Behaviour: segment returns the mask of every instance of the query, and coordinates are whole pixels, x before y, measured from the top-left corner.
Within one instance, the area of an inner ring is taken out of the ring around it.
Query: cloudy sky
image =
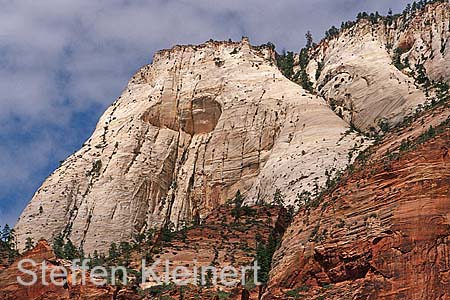
[[[304,33],[310,29],[317,41],[323,36],[323,32],[332,25],[340,26],[341,21],[353,19],[359,11],[378,11],[384,15],[390,7],[397,13],[410,1],[402,0],[221,0],[147,0],[38,0],[0,0],[0,214],[0,225],[7,223],[14,224],[21,211],[45,178],[70,154],[80,147],[92,132],[98,118],[105,109],[121,92],[133,72],[143,65],[151,62],[151,57],[156,50],[170,47],[175,44],[200,43],[210,39],[225,40],[229,38],[237,41],[243,36],[248,36],[253,44],[261,44],[270,41],[276,44],[278,50],[284,49],[296,51],[304,45]]]

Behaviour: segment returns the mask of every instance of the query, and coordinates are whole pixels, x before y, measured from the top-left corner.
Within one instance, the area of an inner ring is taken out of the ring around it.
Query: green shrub
[[[284,50],[281,55],[278,54],[276,55],[277,65],[283,75],[289,79],[292,79],[293,76],[294,58],[293,52],[287,52],[287,54]]]

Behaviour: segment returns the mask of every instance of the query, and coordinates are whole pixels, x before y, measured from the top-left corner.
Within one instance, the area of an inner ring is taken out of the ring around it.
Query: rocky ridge
[[[170,261],[170,266],[185,266],[190,272],[195,267],[199,268],[213,265],[217,267],[220,272],[225,266],[251,266],[257,257],[257,248],[260,243],[267,244],[270,237],[281,237],[289,224],[290,220],[288,213],[284,208],[276,206],[259,206],[240,208],[230,202],[218,208],[199,224],[172,233],[168,236],[158,235],[149,240],[144,240],[133,248],[128,258],[128,275],[130,282],[128,286],[117,286],[103,285],[97,286],[90,284],[83,286],[79,284],[72,285],[71,262],[57,258],[49,245],[46,241],[40,241],[35,248],[24,254],[4,270],[0,270],[0,297],[5,300],[26,299],[95,299],[126,300],[177,299],[216,299],[220,296],[229,299],[258,299],[261,290],[252,281],[253,273],[248,273],[248,285],[225,286],[218,280],[218,286],[205,286],[189,284],[180,288],[173,284],[161,287],[149,279],[145,284],[140,284],[141,278],[135,278],[136,274],[142,274],[141,258],[146,258],[148,267],[158,259],[161,263],[154,269],[156,276],[164,277],[165,262]],[[68,272],[68,284],[61,286],[51,284],[47,286],[39,284],[32,287],[26,287],[18,285],[16,276],[25,277],[18,269],[18,262],[23,259],[33,259],[38,265],[32,268],[26,267],[39,274],[39,283],[41,278],[42,262],[47,264],[46,279],[58,267],[65,267]],[[111,261],[99,265],[109,269]],[[98,258],[93,257],[93,266],[97,266]],[[121,256],[114,259],[117,263],[125,258]],[[87,282],[90,283],[91,275],[87,272]],[[82,278],[80,273],[77,278]]]
[[[225,266],[251,266],[257,257],[258,244],[267,244],[270,237],[281,237],[291,221],[286,209],[275,206],[256,206],[236,211],[235,206],[230,203],[220,207],[208,216],[202,223],[178,232],[173,238],[160,244],[150,252],[153,260],[169,261],[172,266],[186,266],[190,271],[194,267],[204,267],[213,266],[217,267],[220,273]],[[145,296],[151,298],[167,296],[177,299],[182,297],[187,298],[216,299],[218,295],[226,296],[226,299],[240,299],[244,295],[251,295],[251,299],[258,299],[260,288],[254,284],[252,279],[253,273],[249,272],[247,284],[243,286],[239,283],[241,279],[236,279],[236,285],[229,287],[218,281],[218,286],[195,286],[190,284],[181,288],[174,285],[161,289],[150,281],[140,287],[145,289]],[[156,270],[156,274],[162,274],[164,267],[161,263]]]
[[[306,69],[317,93],[325,98],[334,110],[350,123],[366,133],[374,133],[378,131],[381,124],[386,123],[392,126],[398,123],[406,116],[414,112],[418,105],[425,103],[429,94],[427,85],[417,83],[420,68],[431,81],[450,82],[450,51],[448,45],[450,34],[450,3],[433,3],[416,12],[389,18],[381,18],[377,20],[363,19],[348,28],[342,30],[337,36],[323,41],[310,52],[311,59]]]
[[[271,201],[277,187],[285,194],[288,204],[293,204],[297,193],[303,190],[313,191],[326,182],[326,172],[332,173],[345,167],[349,162],[348,153],[364,148],[368,142],[350,130],[348,124],[334,114],[322,98],[309,94],[296,84],[283,77],[273,62],[271,49],[263,47],[252,47],[245,38],[240,43],[226,42],[211,42],[198,46],[180,46],[158,52],[150,65],[142,67],[133,77],[122,94],[102,116],[91,138],[43,183],[21,216],[16,226],[19,248],[23,248],[26,237],[51,239],[61,233],[89,253],[94,249],[106,250],[113,241],[129,240],[134,234],[171,222],[179,228],[199,217],[204,218],[211,210],[234,196],[238,189],[245,195],[249,203]]]

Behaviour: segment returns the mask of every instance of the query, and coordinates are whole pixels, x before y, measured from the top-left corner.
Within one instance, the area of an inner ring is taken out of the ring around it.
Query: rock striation
[[[318,207],[304,208],[287,230],[280,248],[275,255],[268,288],[263,299],[289,299],[302,296],[311,299],[450,299],[449,283],[450,189],[450,162],[449,158],[450,128],[449,106],[447,105],[421,117],[397,133],[388,136],[384,142],[372,149],[371,155],[357,164],[354,173],[343,178],[337,188],[325,196]],[[434,131],[426,130],[432,125],[440,133],[432,138]],[[421,141],[415,144],[413,140]]]
[[[392,44],[394,49],[399,49],[403,60],[407,59],[411,68],[417,71],[417,64],[423,65],[426,73],[430,80],[437,81],[450,82],[450,49],[449,45],[450,33],[450,4],[447,2],[439,2],[426,6],[423,10],[416,13],[409,18],[398,23],[388,35],[389,38],[388,43]]]
[[[203,218],[216,207],[234,196],[239,189],[245,195],[248,203],[270,202],[277,187],[286,197],[286,204],[293,204],[297,193],[303,190],[314,191],[327,180],[326,174],[344,168],[349,162],[348,154],[366,146],[367,140],[350,131],[349,125],[336,115],[322,98],[309,94],[299,86],[283,77],[273,61],[274,51],[265,47],[253,47],[244,39],[240,42],[210,42],[197,46],[177,46],[169,50],[162,50],[154,56],[152,64],[143,67],[135,74],[122,94],[101,117],[92,136],[77,152],[72,155],[44,182],[22,214],[15,228],[21,250],[27,237],[51,239],[61,233],[89,253],[96,249],[105,251],[112,242],[128,240],[135,234],[171,221],[179,228],[199,217]]]
[[[169,261],[172,266],[184,266],[191,270],[195,267],[201,267],[216,266],[218,275],[225,267],[233,267],[240,271],[240,266],[252,266],[256,258],[258,246],[267,244],[270,238],[280,238],[289,224],[290,219],[286,209],[275,206],[256,206],[236,211],[234,204],[225,204],[215,210],[200,224],[179,232],[168,242],[162,242],[159,247],[164,250],[152,256],[164,262]],[[162,298],[169,295],[176,299],[180,298],[189,299],[216,299],[219,294],[218,290],[228,295],[227,299],[241,299],[241,295],[248,293],[257,298],[259,294],[260,288],[252,284],[252,279],[248,278],[245,287],[241,283],[242,274],[238,274],[238,278],[230,281],[234,281],[233,285],[226,285],[218,279],[216,287],[194,286],[191,281],[181,291],[175,284],[164,291],[157,290],[154,282],[149,280],[140,287],[155,298]],[[157,276],[163,273],[165,267],[162,263],[154,269]],[[247,276],[253,276],[252,270]]]

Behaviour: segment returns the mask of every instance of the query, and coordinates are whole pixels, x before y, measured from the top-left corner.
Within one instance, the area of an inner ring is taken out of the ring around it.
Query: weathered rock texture
[[[338,188],[324,197],[319,207],[303,209],[288,230],[274,259],[274,265],[265,299],[286,299],[301,295],[309,299],[450,299],[450,262],[449,258],[450,244],[450,121],[449,106],[447,105],[414,121],[411,125],[387,138],[385,142],[374,149],[371,157],[357,166],[355,173],[344,178]],[[431,125],[435,126],[446,119],[447,124],[442,134],[426,142],[407,147],[405,142],[408,138],[412,141]]]
[[[170,240],[162,240],[151,245],[146,240],[132,252],[129,268],[142,271],[141,259],[146,256],[148,265],[154,260],[158,259],[162,262],[154,269],[156,276],[160,276],[163,281],[165,274],[165,262],[169,260],[172,267],[185,266],[191,271],[195,267],[199,268],[213,265],[217,267],[220,272],[225,266],[232,266],[238,269],[242,266],[252,265],[256,255],[257,243],[267,243],[269,237],[279,238],[284,232],[289,224],[289,217],[286,209],[276,206],[255,206],[251,208],[241,209],[238,214],[234,213],[236,207],[231,203],[220,206],[215,210],[200,224],[173,234]],[[70,266],[70,262],[58,259],[46,241],[40,241],[36,247],[22,256],[2,273],[0,268],[0,299],[5,300],[71,299],[126,300],[175,299],[217,299],[220,289],[224,295],[228,295],[227,299],[242,299],[241,296],[246,294],[251,295],[251,299],[257,299],[261,289],[255,286],[245,289],[241,285],[227,286],[218,281],[218,287],[200,287],[190,284],[181,288],[173,284],[163,289],[155,287],[155,282],[149,280],[139,286],[146,291],[137,293],[137,283],[130,283],[127,287],[95,286],[90,281],[91,276],[88,272],[85,286],[80,285],[81,272],[78,276],[78,284],[72,285],[72,275],[69,268],[68,285],[62,286],[37,284],[31,287],[23,287],[18,284],[16,277],[20,276],[25,280],[31,279],[18,270],[18,261],[24,259],[32,259],[38,264],[35,268],[25,267],[39,274],[38,282],[41,282],[41,263],[45,261],[47,265],[46,278],[50,278],[50,273],[57,267],[66,265]]]
[[[76,284],[72,282],[72,275],[69,271],[67,279],[69,284],[63,286],[51,284],[44,285],[42,278],[42,264],[45,260],[47,268],[45,274],[46,282],[50,284],[50,274],[55,271],[58,275],[58,271],[54,268],[63,266],[62,262],[56,259],[55,255],[46,241],[40,241],[34,249],[28,252],[5,270],[0,273],[0,299],[5,300],[22,300],[26,299],[31,300],[65,300],[72,299],[95,300],[114,300],[114,289],[109,287],[99,287],[91,283],[89,275],[87,273],[87,285]],[[37,284],[30,286],[23,286],[18,283],[17,277],[20,276],[22,280],[31,281],[31,276],[26,275],[19,270],[18,264],[21,259],[33,260],[36,264],[35,268],[28,264],[24,265],[27,270],[31,271],[37,275]],[[80,277],[74,277],[78,280],[80,280]]]
[[[423,104],[426,100],[424,92],[418,87],[411,73],[417,69],[417,64],[423,65],[430,80],[441,81],[450,81],[450,51],[448,45],[450,34],[450,6],[447,2],[427,6],[425,10],[397,19],[391,24],[385,20],[381,20],[376,23],[363,19],[354,26],[341,32],[337,38],[326,40],[311,52],[312,58],[306,70],[315,83],[317,92],[324,97],[343,118],[365,132],[377,131],[380,122],[395,124],[414,111],[418,104]],[[393,65],[393,56],[397,50],[401,55],[401,62],[409,61],[409,67],[401,71]]]
[[[294,202],[296,194],[302,190],[312,190],[326,181],[325,172],[344,168],[348,163],[348,152],[357,150],[365,141],[349,130],[349,126],[332,112],[324,100],[306,93],[302,88],[283,77],[273,62],[271,49],[251,47],[246,39],[239,43],[225,42],[211,42],[198,46],[180,46],[158,52],[150,65],[145,66],[135,74],[122,94],[102,116],[93,135],[80,150],[71,156],[44,182],[22,214],[15,228],[21,250],[27,237],[50,239],[61,232],[89,252],[107,249],[112,241],[129,240],[133,234],[161,224],[166,220],[181,225],[199,216],[203,217],[220,204],[233,197],[238,189],[246,195],[248,202],[271,201],[276,187],[286,195],[286,204]]]

